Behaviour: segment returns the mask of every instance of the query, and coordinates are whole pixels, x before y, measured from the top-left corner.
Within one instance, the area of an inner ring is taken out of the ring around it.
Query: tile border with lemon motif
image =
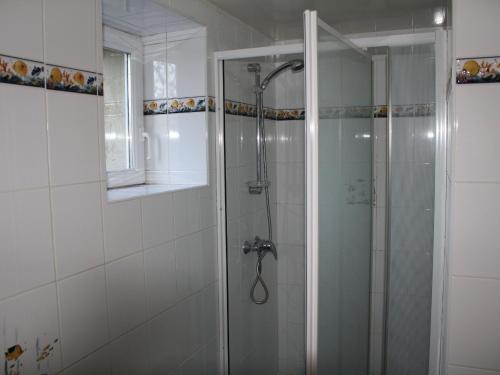
[[[45,87],[45,64],[42,62],[5,55],[0,55],[0,82],[4,83],[43,88]]]
[[[150,115],[166,114],[202,112],[206,111],[206,96],[192,96],[194,97],[171,98],[165,99],[145,100],[143,103],[143,113],[145,116]]]
[[[77,93],[96,95],[103,95],[103,78],[102,74],[53,64],[48,64],[38,61],[6,55],[0,54],[0,83],[14,84]]]
[[[97,73],[55,65],[47,64],[46,67],[46,88],[48,89],[93,95],[98,95],[98,75]]]
[[[463,58],[456,59],[456,83],[459,84],[492,83],[500,83],[500,56],[494,57],[485,57]]]

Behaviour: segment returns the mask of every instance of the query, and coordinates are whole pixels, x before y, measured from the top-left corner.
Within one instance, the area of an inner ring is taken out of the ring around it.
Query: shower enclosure
[[[443,155],[435,150],[442,140],[437,117],[435,43],[360,49],[317,18],[315,11],[304,13],[305,43],[216,53],[218,149],[219,225],[221,292],[221,330],[224,373],[265,375],[320,374],[357,375],[436,374],[440,346],[430,328],[439,331],[439,282],[440,252],[435,252],[437,235],[434,229],[441,219],[434,202],[439,198],[439,182],[434,179]]]

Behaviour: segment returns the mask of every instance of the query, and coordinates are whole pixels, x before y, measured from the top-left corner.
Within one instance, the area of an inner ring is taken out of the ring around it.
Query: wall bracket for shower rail
[[[270,186],[270,182],[266,180],[263,180],[259,181],[251,181],[247,182],[248,189],[250,194],[261,194],[263,189]]]

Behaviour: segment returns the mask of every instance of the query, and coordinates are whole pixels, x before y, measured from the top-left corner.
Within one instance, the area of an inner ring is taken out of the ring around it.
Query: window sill
[[[140,185],[117,188],[108,189],[107,194],[108,202],[114,202],[132,199],[135,199],[141,197],[154,195],[163,193],[188,189],[204,186],[207,185],[195,184],[143,184],[145,185]]]

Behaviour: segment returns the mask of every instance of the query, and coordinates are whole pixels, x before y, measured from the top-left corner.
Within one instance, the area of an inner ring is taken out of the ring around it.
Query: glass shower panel
[[[224,61],[224,88],[225,110],[224,122],[226,199],[228,341],[229,373],[236,375],[248,375],[304,374],[304,240],[303,225],[304,211],[304,193],[303,164],[304,122],[300,114],[303,107],[303,55],[299,55],[232,60]],[[263,99],[262,113],[255,105],[261,94]],[[276,253],[266,250],[264,241],[275,246]],[[262,126],[265,134],[259,133]]]
[[[370,296],[372,165],[372,80],[371,57],[345,43],[332,33],[319,27],[318,32],[319,156],[318,196],[319,222],[318,356],[318,375],[362,375],[368,373]]]
[[[428,374],[431,312],[433,260],[435,161],[435,68],[434,44],[390,48],[390,63],[392,106],[393,104],[390,171],[390,234],[388,260],[388,287],[386,326],[386,375],[421,375]]]

